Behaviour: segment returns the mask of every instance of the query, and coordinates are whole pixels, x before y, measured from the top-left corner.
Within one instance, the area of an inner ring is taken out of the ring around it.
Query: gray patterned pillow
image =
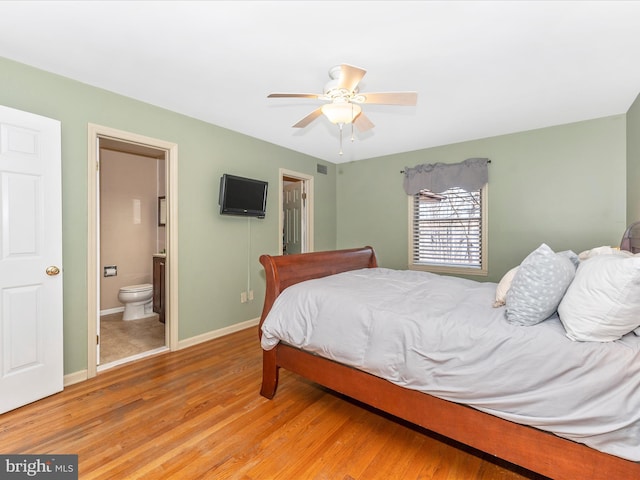
[[[508,322],[519,325],[530,326],[541,322],[550,317],[557,309],[567,289],[574,278],[578,261],[575,253],[571,251],[555,253],[547,244],[543,244],[525,258],[518,269],[506,297],[506,315]]]

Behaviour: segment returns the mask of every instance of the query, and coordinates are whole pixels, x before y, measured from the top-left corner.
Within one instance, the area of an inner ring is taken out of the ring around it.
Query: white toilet
[[[119,289],[118,297],[119,301],[125,305],[123,316],[124,321],[140,319],[147,317],[153,314],[152,304],[153,288],[153,284],[140,284],[138,285],[125,286]]]

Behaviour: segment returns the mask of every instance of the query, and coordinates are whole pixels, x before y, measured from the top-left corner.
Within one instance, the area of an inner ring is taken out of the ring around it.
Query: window
[[[486,256],[486,200],[487,185],[481,189],[469,192],[457,187],[451,188],[439,194],[424,189],[409,198],[410,206],[410,243],[409,247],[410,255],[409,268],[446,273],[456,273],[482,275],[487,275]]]

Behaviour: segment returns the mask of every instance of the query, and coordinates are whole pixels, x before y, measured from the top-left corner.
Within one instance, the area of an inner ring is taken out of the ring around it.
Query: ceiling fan
[[[332,67],[329,71],[330,80],[325,86],[322,94],[292,93],[271,93],[267,98],[309,98],[329,102],[316,109],[295,124],[293,128],[304,128],[317,118],[323,114],[333,123],[338,125],[340,129],[340,155],[342,155],[342,129],[344,124],[352,124],[351,142],[354,140],[353,129],[354,125],[361,133],[370,129],[375,126],[362,111],[361,104],[372,104],[414,106],[417,102],[417,92],[411,92],[360,93],[358,85],[366,73],[366,70],[346,64],[342,64]]]

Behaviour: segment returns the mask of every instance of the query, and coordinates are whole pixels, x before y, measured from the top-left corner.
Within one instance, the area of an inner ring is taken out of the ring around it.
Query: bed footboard
[[[377,260],[373,248],[367,246],[362,248],[288,255],[280,256],[262,255],[259,259],[264,268],[266,276],[266,288],[264,305],[260,321],[259,331],[261,336],[261,326],[278,295],[289,286],[308,280],[327,276],[352,270],[377,267]]]
[[[263,366],[262,383],[260,393],[263,396],[268,399],[272,399],[275,395],[277,389],[279,377],[279,367],[277,363],[277,350],[275,348],[269,351],[263,351]]]
[[[316,252],[281,256],[262,255],[259,259],[264,268],[266,276],[266,286],[265,299],[259,325],[259,338],[262,334],[261,327],[275,300],[284,289],[297,283],[315,278],[319,278],[352,270],[377,267],[377,261],[373,247],[366,247],[333,251]],[[279,366],[277,359],[277,347],[272,350],[263,352],[263,375],[261,391],[261,395],[269,399],[273,398],[277,390]]]

